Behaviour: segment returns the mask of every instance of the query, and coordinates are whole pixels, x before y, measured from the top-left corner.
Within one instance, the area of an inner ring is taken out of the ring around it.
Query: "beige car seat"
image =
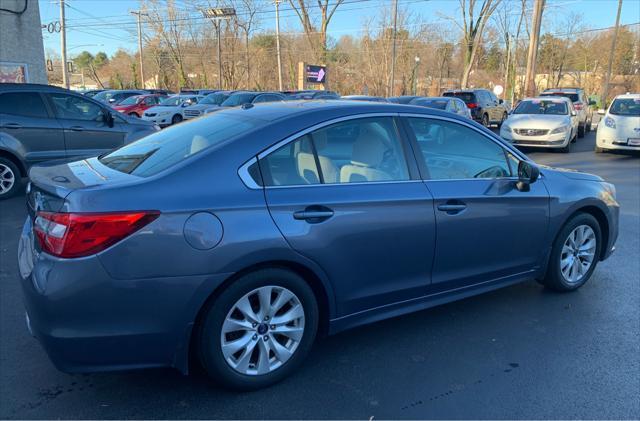
[[[379,132],[371,130],[363,129],[353,146],[353,150],[351,164],[345,165],[341,168],[340,175],[340,183],[364,182],[379,181],[388,181],[394,178],[388,173],[378,168],[383,161],[387,146],[385,140]]]
[[[322,155],[322,151],[327,145],[326,131],[321,130],[313,134],[313,139],[316,149],[325,184],[326,183],[338,183],[338,169],[331,159]],[[311,183],[319,183],[319,175],[314,157],[308,141],[303,140],[301,143],[301,150],[297,156],[297,163],[299,176]]]

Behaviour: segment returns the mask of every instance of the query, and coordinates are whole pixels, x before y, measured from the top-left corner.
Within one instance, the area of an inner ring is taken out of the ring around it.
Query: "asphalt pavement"
[[[23,196],[0,203],[0,419],[68,418],[235,418],[279,419],[320,418],[521,418],[640,419],[640,157],[621,154],[594,154],[595,133],[575,143],[570,154],[525,151],[540,164],[567,167],[598,174],[616,185],[621,209],[620,234],[615,255],[598,266],[592,279],[576,293],[549,293],[534,281],[360,328],[321,340],[298,374],[266,390],[241,394],[219,389],[199,372],[186,377],[171,369],[69,376],[56,370],[36,340],[26,330],[16,260],[18,236],[26,214]]]

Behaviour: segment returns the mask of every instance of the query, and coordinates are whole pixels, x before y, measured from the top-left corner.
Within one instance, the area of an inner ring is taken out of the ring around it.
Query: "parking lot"
[[[540,164],[565,167],[595,173],[615,184],[621,208],[620,235],[614,256],[599,265],[591,281],[575,293],[561,294],[549,292],[533,281],[406,316],[388,320],[320,340],[298,374],[273,387],[253,393],[235,394],[218,388],[196,369],[189,377],[170,370],[71,375],[58,372],[26,329],[16,259],[18,236],[26,213],[23,194],[0,204],[0,418],[19,419],[48,418],[269,418],[273,419],[318,418],[640,418],[640,212],[640,157],[623,154],[594,154],[595,135],[593,131],[573,145],[571,154],[526,151]]]

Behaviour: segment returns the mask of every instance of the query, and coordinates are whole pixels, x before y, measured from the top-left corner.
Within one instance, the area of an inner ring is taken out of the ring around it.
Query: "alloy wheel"
[[[263,286],[252,291],[245,295],[236,302],[226,316],[221,328],[221,349],[225,360],[230,367],[241,374],[254,376],[267,374],[276,370],[284,364],[293,356],[301,342],[305,326],[305,316],[304,309],[300,300],[293,292],[285,288],[277,286]]]
[[[560,267],[562,275],[566,282],[573,284],[582,281],[594,262],[597,243],[596,235],[592,228],[588,225],[578,225],[568,236],[562,248],[560,259]]]
[[[0,163],[0,194],[5,194],[11,190],[15,183],[15,175],[11,168],[4,164]]]

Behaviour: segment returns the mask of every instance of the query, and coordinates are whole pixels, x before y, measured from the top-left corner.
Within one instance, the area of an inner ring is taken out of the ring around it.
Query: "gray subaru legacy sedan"
[[[29,213],[20,239],[19,262],[28,326],[60,371],[81,372],[169,366],[187,374],[190,358],[196,358],[213,379],[229,387],[246,390],[267,386],[301,369],[315,338],[532,279],[555,291],[572,291],[586,284],[599,262],[611,255],[617,238],[619,209],[614,186],[591,174],[541,167],[488,130],[467,119],[429,108],[357,101],[293,102],[235,107],[161,131],[94,159],[32,167],[27,197]]]

